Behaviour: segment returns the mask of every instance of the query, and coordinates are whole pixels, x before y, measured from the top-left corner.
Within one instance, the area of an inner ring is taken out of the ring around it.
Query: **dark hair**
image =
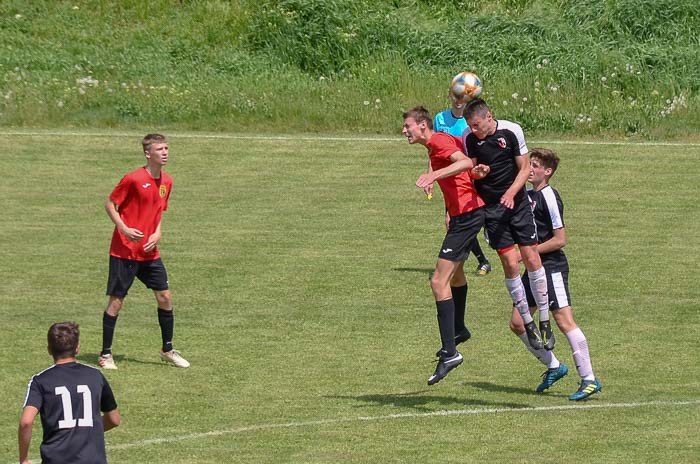
[[[536,148],[530,151],[529,156],[532,159],[538,159],[544,168],[548,168],[552,170],[552,174],[549,176],[553,175],[557,168],[560,161],[560,159],[557,154],[553,151],[548,149],[542,148]]]
[[[412,118],[416,121],[416,123],[426,122],[429,129],[433,130],[433,121],[429,111],[425,107],[421,106],[417,106],[408,110],[403,113],[403,119]]]
[[[142,139],[143,151],[149,151],[152,144],[157,143],[167,143],[167,139],[164,135],[160,134],[148,134]]]
[[[73,322],[60,322],[52,325],[49,329],[47,338],[48,340],[48,347],[51,354],[55,359],[73,357],[77,354],[80,332],[79,325]]]
[[[480,99],[475,99],[469,103],[466,107],[464,111],[463,117],[467,120],[475,116],[486,117],[487,113],[491,111],[491,110],[484,100]]]

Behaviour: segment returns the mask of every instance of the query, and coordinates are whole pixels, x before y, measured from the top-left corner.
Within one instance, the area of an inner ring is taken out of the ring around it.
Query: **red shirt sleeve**
[[[121,179],[119,183],[112,192],[109,197],[117,206],[121,205],[126,199],[129,195],[129,191],[133,182],[131,178],[128,174]]]
[[[431,137],[429,144],[429,152],[433,169],[436,170],[446,166],[452,163],[451,158],[450,160],[451,155],[458,151],[463,152],[461,140],[451,135],[444,133],[436,133]]]

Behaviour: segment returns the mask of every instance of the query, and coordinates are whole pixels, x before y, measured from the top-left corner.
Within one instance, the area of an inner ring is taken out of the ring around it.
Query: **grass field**
[[[576,318],[589,339],[594,368],[605,389],[584,403],[570,403],[567,398],[578,386],[575,370],[544,396],[533,392],[543,368],[508,330],[510,303],[499,272],[470,280],[468,324],[475,336],[464,347],[465,363],[437,386],[426,386],[439,342],[428,279],[443,233],[441,196],[430,201],[412,184],[426,165],[425,150],[398,139],[275,138],[172,133],[169,171],[176,180],[169,210],[164,217],[161,248],[169,273],[176,311],[175,344],[193,365],[184,371],[158,363],[160,337],[152,295],[138,283],[132,289],[118,323],[113,350],[120,370],[107,372],[123,416],[122,426],[106,435],[110,463],[261,463],[565,462],[699,463],[700,401],[698,247],[697,181],[700,177],[700,145],[616,144],[529,141],[529,145],[554,148],[564,160],[553,182],[565,198],[571,288]],[[95,366],[100,343],[111,224],[103,210],[104,200],[123,174],[141,164],[140,134],[19,132],[1,132],[0,318],[0,463],[16,462],[16,428],[28,378],[49,364],[45,334],[52,321],[76,320],[82,327],[81,361]],[[567,340],[558,333],[557,355],[573,368]],[[31,456],[39,463],[40,424],[37,419]]]

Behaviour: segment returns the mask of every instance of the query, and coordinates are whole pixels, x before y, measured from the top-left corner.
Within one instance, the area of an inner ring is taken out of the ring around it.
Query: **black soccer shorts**
[[[571,305],[571,301],[568,283],[568,271],[555,271],[551,272],[545,268],[548,289],[549,305],[549,310],[557,310]],[[530,287],[528,274],[526,271],[521,278],[524,286],[529,307],[536,307],[537,305]]]
[[[110,256],[109,273],[106,295],[123,298],[127,295],[129,290],[132,285],[135,278],[138,278],[146,287],[155,291],[161,291],[169,289],[167,272],[163,263],[160,258],[149,261],[139,261],[126,259]]]
[[[501,250],[512,246],[516,244],[525,246],[534,245],[538,242],[536,226],[530,203],[527,198],[516,203],[513,209],[509,209],[499,203],[486,205],[484,208],[485,212],[485,228],[489,245],[495,250]]]
[[[447,233],[442,244],[438,257],[450,261],[458,262],[466,260],[479,231],[484,226],[484,211],[482,207],[477,209],[460,215],[450,217],[450,221]]]

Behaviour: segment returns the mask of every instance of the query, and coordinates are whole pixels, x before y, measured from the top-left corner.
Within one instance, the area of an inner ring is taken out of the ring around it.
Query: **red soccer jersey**
[[[479,208],[485,204],[476,192],[468,172],[464,171],[456,175],[441,179],[437,181],[441,189],[448,212],[452,216],[457,216]],[[432,135],[427,145],[429,152],[430,162],[434,172],[451,164],[450,156],[457,151],[464,152],[461,139],[446,133],[439,132]]]
[[[162,212],[166,210],[173,183],[172,178],[166,173],[161,171],[160,179],[156,179],[143,167],[125,175],[111,193],[109,198],[117,205],[119,214],[126,226],[138,229],[145,235],[139,242],[130,242],[115,226],[110,249],[110,255],[115,257],[139,261],[148,261],[157,259],[160,255],[157,245],[150,253],[144,252],[143,247],[150,237],[156,230],[161,218]]]

